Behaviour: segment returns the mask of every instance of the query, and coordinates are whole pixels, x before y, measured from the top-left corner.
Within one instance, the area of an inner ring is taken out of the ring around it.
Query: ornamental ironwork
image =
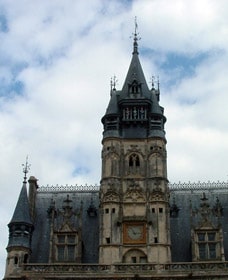
[[[187,182],[181,183],[183,182],[173,183],[169,183],[170,192],[171,191],[201,191],[205,190],[210,191],[218,191],[227,190],[228,188],[228,182],[223,181],[223,182],[218,181],[216,182],[209,182],[211,181],[206,182],[202,182],[198,181],[200,182]]]
[[[77,185],[59,185],[53,186],[46,185],[48,186],[42,186],[38,188],[38,192],[74,192],[98,192],[100,188],[100,186],[96,185],[79,185],[75,184]]]
[[[218,181],[216,182],[202,182],[198,181],[200,182],[187,182],[169,183],[169,187],[171,192],[174,191],[201,191],[205,190],[210,191],[223,191],[228,189],[228,182],[223,181],[223,182]],[[95,184],[96,185],[79,185],[75,184],[77,185],[52,185],[42,186],[38,188],[38,192],[76,192],[97,192],[100,190],[100,186]]]

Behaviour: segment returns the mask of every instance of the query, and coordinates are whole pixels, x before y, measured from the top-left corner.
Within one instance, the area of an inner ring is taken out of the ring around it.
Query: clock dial
[[[146,242],[146,224],[143,222],[127,222],[123,224],[123,240],[124,244],[145,244]]]
[[[141,225],[133,225],[135,226],[131,225],[133,226],[129,226],[127,230],[128,237],[133,240],[138,240],[142,239],[143,235],[143,226]]]

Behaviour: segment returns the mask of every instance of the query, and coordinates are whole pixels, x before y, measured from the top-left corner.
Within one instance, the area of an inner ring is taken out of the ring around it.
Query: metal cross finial
[[[24,179],[23,183],[26,184],[27,180],[27,173],[29,172],[30,168],[30,166],[32,165],[28,164],[28,156],[26,156],[26,163],[21,165],[23,166]]]

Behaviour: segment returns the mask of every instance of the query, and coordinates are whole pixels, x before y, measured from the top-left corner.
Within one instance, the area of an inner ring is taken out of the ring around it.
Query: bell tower
[[[159,85],[155,88],[153,81],[151,90],[148,88],[139,59],[137,23],[134,34],[132,58],[122,90],[116,90],[115,81],[111,85],[111,98],[105,114],[102,119],[103,126],[102,173],[100,193],[100,236],[99,263],[114,263],[118,262],[133,263],[145,262],[163,263],[171,261],[170,246],[169,207],[168,201],[169,193],[167,175],[166,142],[164,127],[166,119],[163,113],[164,109],[159,105],[159,98],[160,94]]]

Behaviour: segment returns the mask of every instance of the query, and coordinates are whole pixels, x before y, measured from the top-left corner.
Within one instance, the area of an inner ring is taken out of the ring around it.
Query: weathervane
[[[23,166],[24,179],[23,183],[26,184],[27,180],[27,173],[29,172],[31,164],[28,164],[28,156],[26,156],[26,163],[21,165]]]
[[[141,38],[137,36],[139,35],[138,30],[137,18],[135,15],[135,30],[133,34],[132,34],[134,38],[134,42],[133,45],[134,47],[133,54],[136,54],[134,53],[138,54],[138,45],[137,41],[141,39]]]

